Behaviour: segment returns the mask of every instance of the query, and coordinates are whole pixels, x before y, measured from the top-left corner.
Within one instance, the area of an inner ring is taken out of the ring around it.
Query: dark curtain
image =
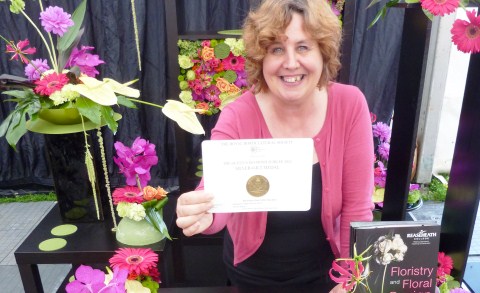
[[[365,95],[369,105],[370,111],[377,115],[377,121],[388,122],[393,113],[398,73],[403,21],[404,15],[404,9],[400,8],[393,8],[389,9],[385,18],[380,20],[372,27],[368,29],[369,25],[374,18],[377,12],[384,3],[383,1],[367,9],[367,7],[371,0],[356,1],[354,38],[352,46],[349,82],[359,87]]]
[[[124,82],[134,79],[140,79],[135,85],[141,92],[140,99],[162,105],[168,100],[177,97],[167,97],[167,58],[177,58],[177,56],[167,56],[166,40],[178,36],[168,36],[166,32],[164,1],[150,0],[135,0],[142,61],[142,71],[138,70],[134,33],[130,1],[95,0],[88,2],[86,17],[84,23],[85,31],[80,44],[94,46],[96,52],[106,63],[98,67],[100,74],[99,78],[107,77]],[[379,119],[385,119],[392,112],[398,64],[399,37],[401,33],[402,12],[391,12],[385,21],[380,22],[374,29],[366,30],[368,23],[376,12],[375,8],[364,10],[368,1],[362,0],[357,8],[357,20],[352,56],[350,83],[359,86],[366,94],[371,110],[379,115]],[[173,123],[162,114],[160,109],[138,104],[137,110],[121,108],[117,111],[123,115],[117,133],[113,134],[109,129],[102,129],[104,137],[109,175],[112,186],[124,185],[124,179],[112,159],[115,153],[113,144],[116,140],[130,145],[138,135],[155,143],[160,162],[151,169],[152,178],[150,184],[175,188],[178,184],[176,165],[176,148]],[[48,188],[53,185],[52,178],[45,155],[44,138],[42,134],[28,132],[17,144],[17,153],[10,148],[4,138],[0,138],[0,193],[10,193],[29,186],[44,186]],[[177,9],[179,33],[205,31],[212,31],[240,28],[250,4],[257,1],[240,0],[177,0]],[[46,58],[47,54],[37,33],[23,16],[10,13],[7,2],[0,2],[0,34],[16,41],[27,38],[38,50],[33,58]],[[9,61],[9,56],[3,53],[5,44],[1,42],[2,50],[0,57],[0,74],[6,73],[23,77],[23,65],[18,62]],[[72,13],[81,0],[44,1],[44,7],[55,5],[63,7],[67,12]],[[26,1],[26,13],[37,23],[40,9],[36,1]],[[0,121],[6,117],[15,104],[7,102],[0,102]],[[8,97],[1,95],[2,101]]]

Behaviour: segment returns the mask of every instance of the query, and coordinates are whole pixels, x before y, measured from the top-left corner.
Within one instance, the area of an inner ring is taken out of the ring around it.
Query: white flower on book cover
[[[378,264],[384,265],[388,265],[393,261],[398,262],[403,261],[406,251],[407,253],[408,248],[399,234],[388,234],[378,238],[373,247],[374,251],[375,259]]]

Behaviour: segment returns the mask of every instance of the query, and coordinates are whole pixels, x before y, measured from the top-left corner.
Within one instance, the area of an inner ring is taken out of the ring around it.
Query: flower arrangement
[[[142,138],[138,137],[133,142],[131,147],[126,146],[120,142],[115,142],[114,146],[118,155],[113,159],[119,168],[121,173],[126,177],[126,182],[127,186],[115,189],[112,195],[113,203],[116,207],[119,217],[126,217],[134,221],[138,221],[145,220],[164,236],[171,240],[167,227],[163,219],[163,208],[168,201],[167,192],[161,186],[155,187],[147,185],[150,178],[150,168],[158,163],[158,158],[155,152],[155,145]]]
[[[391,129],[390,125],[383,122],[376,122],[376,115],[371,112],[372,130],[375,143],[376,146],[374,155],[375,159],[374,166],[374,193],[372,199],[377,208],[382,208],[383,204],[387,172],[387,167],[390,149]],[[416,203],[421,197],[420,188],[419,184],[410,184],[409,191],[409,195],[407,200],[407,204],[412,205]]]
[[[468,20],[456,19],[450,31],[452,35],[451,40],[457,47],[461,51],[465,53],[480,53],[480,15],[478,16],[475,10],[471,11],[467,10],[466,13]],[[447,0],[443,1],[429,0],[405,0],[404,2],[409,4],[416,3],[420,3],[423,10],[427,17],[431,19],[435,16],[442,17],[456,11],[457,8],[464,8],[468,6],[469,2],[480,4],[480,0]],[[385,18],[387,11],[387,9],[394,6],[400,2],[400,0],[388,0],[378,12],[374,19],[368,27],[372,27],[380,18]],[[379,0],[372,0],[368,7],[370,7],[379,2]]]
[[[244,68],[245,60],[243,39],[227,38],[219,40],[215,39],[210,40],[198,41],[178,40],[179,53],[178,60],[180,66],[179,85],[181,92],[179,96],[181,101],[192,108],[202,110],[201,114],[212,115],[217,113],[224,107],[247,89],[246,74]]]
[[[24,0],[10,0],[10,12],[23,15],[39,35],[48,53],[48,60],[43,58],[31,58],[37,51],[27,39],[15,42],[2,35],[0,37],[6,44],[6,54],[12,54],[11,60],[24,63],[27,82],[19,89],[6,91],[2,93],[13,97],[5,101],[15,102],[16,106],[0,124],[0,137],[4,136],[11,147],[15,149],[17,143],[27,130],[50,134],[72,133],[83,131],[85,140],[85,160],[97,210],[97,218],[100,218],[96,191],[94,187],[96,179],[93,160],[86,131],[105,125],[115,133],[118,127],[117,121],[121,118],[121,114],[115,112],[115,107],[122,106],[136,109],[135,103],[140,103],[161,108],[165,115],[178,123],[180,127],[194,134],[204,134],[204,130],[192,109],[180,102],[169,100],[162,106],[140,100],[140,90],[130,87],[135,81],[123,83],[107,78],[100,80],[95,77],[99,74],[97,66],[106,63],[97,55],[92,53],[94,46],[78,46],[83,32],[82,25],[87,5],[87,0],[82,0],[73,13],[69,14],[59,6],[50,6],[44,9],[41,0],[37,0],[40,10],[40,25],[26,14]],[[98,135],[104,173],[108,174],[106,167],[105,152],[101,135]],[[57,36],[57,44],[54,45],[53,36]],[[105,176],[107,187],[109,184],[107,176]],[[65,127],[73,125],[77,127]]]
[[[160,279],[160,274],[157,267],[158,255],[150,249],[138,248],[120,248],[115,253],[113,257],[109,259],[110,267],[106,268],[107,274],[100,270],[92,268],[91,266],[81,265],[75,270],[75,275],[70,278],[70,282],[65,287],[67,293],[88,292],[96,293],[105,292],[157,292],[159,287]]]

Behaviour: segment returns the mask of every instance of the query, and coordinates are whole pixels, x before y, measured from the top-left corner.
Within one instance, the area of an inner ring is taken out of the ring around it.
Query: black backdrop
[[[134,85],[141,90],[141,99],[158,104],[164,104],[166,100],[176,97],[167,97],[167,84],[166,79],[168,58],[177,58],[177,56],[167,56],[166,42],[168,38],[177,38],[166,34],[164,0],[136,0],[135,4],[139,31],[142,62],[142,72],[138,68],[130,1],[95,0],[88,2],[86,16],[84,23],[85,29],[81,44],[95,46],[95,52],[107,63],[99,66],[100,77],[109,77],[119,81],[140,80]],[[377,114],[379,120],[386,121],[392,113],[397,75],[400,37],[403,14],[401,10],[390,12],[386,19],[368,31],[366,27],[375,14],[376,7],[366,10],[367,0],[356,1],[354,40],[352,45],[350,71],[348,83],[354,84],[360,87],[366,95],[371,111]],[[109,129],[103,130],[109,171],[112,186],[122,185],[124,181],[112,159],[114,153],[113,142],[120,141],[129,144],[139,135],[155,143],[159,160],[158,165],[152,168],[152,183],[174,188],[178,184],[175,146],[174,125],[156,108],[139,105],[137,110],[125,109],[118,110],[124,116],[119,122],[118,132],[114,135]],[[52,183],[51,174],[45,156],[43,135],[29,132],[18,143],[16,152],[8,146],[4,138],[0,138],[0,194],[10,194],[26,188],[42,189],[41,185],[51,189]],[[239,28],[249,8],[249,0],[177,0],[177,7],[179,32],[204,31]],[[7,2],[0,2],[0,34],[10,39],[18,40],[28,38],[38,51],[33,58],[47,57],[45,49],[37,34],[23,16],[10,13]],[[0,74],[7,73],[23,77],[23,65],[18,62],[9,61],[9,56],[3,53],[5,48],[3,42],[0,56]],[[44,1],[44,6],[57,5],[71,13],[81,0]],[[26,12],[35,22],[40,10],[36,1],[26,1]],[[0,121],[4,119],[13,107],[13,103],[3,102],[0,105]],[[4,100],[6,96],[2,95],[0,99]]]

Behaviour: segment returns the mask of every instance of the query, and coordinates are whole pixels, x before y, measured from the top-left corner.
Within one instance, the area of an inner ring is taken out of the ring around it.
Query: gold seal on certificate
[[[265,195],[269,190],[270,186],[269,187],[269,182],[267,178],[261,175],[255,175],[251,177],[247,180],[246,187],[248,193],[253,196],[258,197]]]

